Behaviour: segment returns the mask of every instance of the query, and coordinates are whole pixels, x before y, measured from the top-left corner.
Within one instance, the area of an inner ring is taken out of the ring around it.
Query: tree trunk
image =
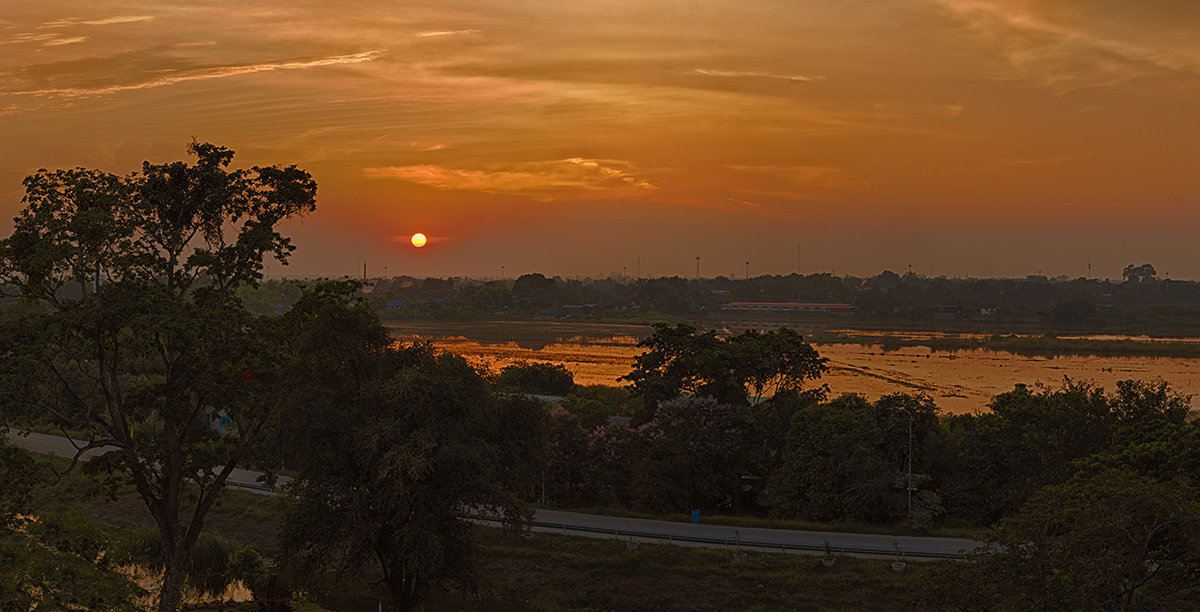
[[[395,609],[401,612],[408,612],[414,609],[419,602],[416,590],[416,579],[408,575],[404,569],[404,564],[400,563],[398,569],[393,569],[390,575],[385,576],[385,583],[393,599]]]
[[[177,612],[181,604],[181,595],[184,576],[183,571],[186,560],[186,555],[172,554],[165,559],[166,563],[160,593],[158,612]]]

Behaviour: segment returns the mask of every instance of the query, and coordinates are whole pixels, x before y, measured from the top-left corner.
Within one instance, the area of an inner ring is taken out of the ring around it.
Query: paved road
[[[648,519],[626,518],[541,509],[535,515],[536,531],[557,532],[598,537],[618,537],[646,542],[661,541],[685,545],[751,549],[806,554],[821,554],[826,539],[836,553],[872,557],[892,557],[896,554],[893,539],[904,556],[924,559],[937,558],[961,558],[962,553],[972,550],[982,543],[970,539],[862,534],[825,531],[809,531],[686,523]],[[589,533],[582,533],[574,527],[585,527]]]
[[[15,430],[10,430],[8,434],[9,439],[18,445],[35,452],[66,457],[73,457],[76,451],[70,440],[64,437],[33,432],[25,433],[19,433]],[[228,483],[233,486],[255,492],[267,494],[273,494],[274,490],[263,485],[258,479],[262,473],[236,468],[230,474]],[[92,449],[83,454],[84,459],[106,452],[101,449]],[[286,476],[280,476],[278,480],[282,483],[291,480]]]
[[[820,554],[826,539],[837,553],[868,557],[890,557],[894,555],[893,536],[836,532],[790,530],[686,523],[648,519],[628,518],[540,509],[536,511],[534,531],[563,533],[593,537],[631,539],[642,542],[669,542],[674,544],[723,548],[741,548],[805,554]],[[961,554],[979,546],[981,542],[958,538],[899,536],[895,540],[903,556],[921,559],[938,558],[960,558]],[[66,438],[30,432],[27,438],[10,430],[9,436],[14,442],[32,451],[63,456],[73,456],[74,449]],[[273,490],[262,486],[257,480],[259,473],[236,468],[230,477],[230,483],[256,493],[273,494]],[[88,456],[102,452],[94,449]]]

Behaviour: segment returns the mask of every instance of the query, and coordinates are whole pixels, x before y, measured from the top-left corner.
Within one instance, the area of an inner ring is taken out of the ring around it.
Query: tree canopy
[[[826,369],[826,361],[795,331],[785,328],[770,332],[749,331],[724,341],[713,332],[701,332],[688,324],[655,324],[653,333],[638,345],[648,350],[638,356],[633,370],[621,378],[632,383],[632,392],[644,398],[644,410],[638,413],[639,422],[650,420],[658,404],[675,398],[684,393],[713,398],[723,404],[746,405],[749,392],[760,398],[765,393],[773,394],[782,390],[799,390],[806,381],[820,377]]]
[[[293,166],[229,170],[234,152],[205,142],[188,146],[196,163],[143,164],[141,171],[123,177],[89,169],[41,170],[25,179],[24,205],[10,237],[0,242],[0,284],[28,299],[41,300],[50,307],[0,326],[0,372],[15,391],[5,398],[7,411],[86,433],[78,448],[104,450],[87,468],[110,476],[112,484],[132,483],[153,516],[162,538],[165,571],[160,610],[177,610],[185,563],[203,528],[205,516],[233,468],[247,457],[288,399],[281,383],[286,352],[270,322],[252,317],[236,297],[238,287],[257,284],[267,255],[285,263],[293,247],[275,228],[279,222],[314,210],[316,186],[308,173]],[[221,414],[233,423],[228,430],[211,429],[206,422]]]
[[[377,337],[378,323],[363,305],[356,309],[363,317],[354,316],[341,302],[329,305],[347,312],[347,316],[324,318],[348,322],[319,335],[347,358],[345,368],[312,375],[328,377],[329,382],[297,404],[296,422],[304,425],[294,432],[293,442],[307,450],[299,459],[300,474],[290,489],[296,501],[285,522],[284,546],[301,572],[318,576],[328,570],[357,571],[370,565],[379,569],[395,603],[403,610],[418,604],[433,587],[455,586],[469,591],[474,585],[474,538],[471,525],[461,517],[466,512],[493,513],[515,527],[530,517],[524,502],[543,460],[545,411],[538,402],[521,397],[496,395],[484,377],[459,356],[434,351],[429,345],[395,347]]]
[[[1200,587],[1200,506],[1196,501],[1197,490],[1179,482],[1159,481],[1121,470],[1109,470],[1076,478],[1066,483],[1047,487],[1030,498],[1017,513],[1001,522],[988,536],[988,544],[972,554],[972,563],[946,564],[929,574],[921,603],[938,605],[953,604],[963,609],[996,610],[1034,609],[1051,610],[1155,610],[1193,608]]]
[[[565,396],[571,393],[575,388],[574,375],[561,364],[519,362],[503,368],[497,378],[499,384],[521,392],[540,395]]]

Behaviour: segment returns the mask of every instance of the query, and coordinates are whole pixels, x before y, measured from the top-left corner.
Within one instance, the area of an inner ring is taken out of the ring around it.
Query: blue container
[[[692,516],[692,523],[699,523],[700,521],[700,510],[692,510],[691,514]]]

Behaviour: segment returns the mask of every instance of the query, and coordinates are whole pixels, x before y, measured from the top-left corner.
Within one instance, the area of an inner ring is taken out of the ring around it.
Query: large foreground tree
[[[111,484],[131,483],[153,516],[162,539],[164,572],[159,610],[177,610],[188,556],[203,528],[205,517],[234,467],[248,457],[288,399],[280,391],[286,352],[278,337],[278,323],[252,317],[235,296],[237,287],[257,284],[267,254],[285,262],[293,247],[275,228],[280,221],[314,210],[316,186],[309,174],[293,166],[228,170],[234,152],[214,145],[194,143],[188,148],[196,163],[144,164],[141,170],[124,177],[88,169],[39,171],[25,179],[26,197],[12,235],[0,243],[0,285],[49,307],[0,328],[0,365],[5,416],[50,421],[67,430],[84,432],[76,459],[92,448],[103,453],[87,463],[88,469],[108,475]],[[222,431],[206,426],[218,414],[227,417],[232,426]]]

